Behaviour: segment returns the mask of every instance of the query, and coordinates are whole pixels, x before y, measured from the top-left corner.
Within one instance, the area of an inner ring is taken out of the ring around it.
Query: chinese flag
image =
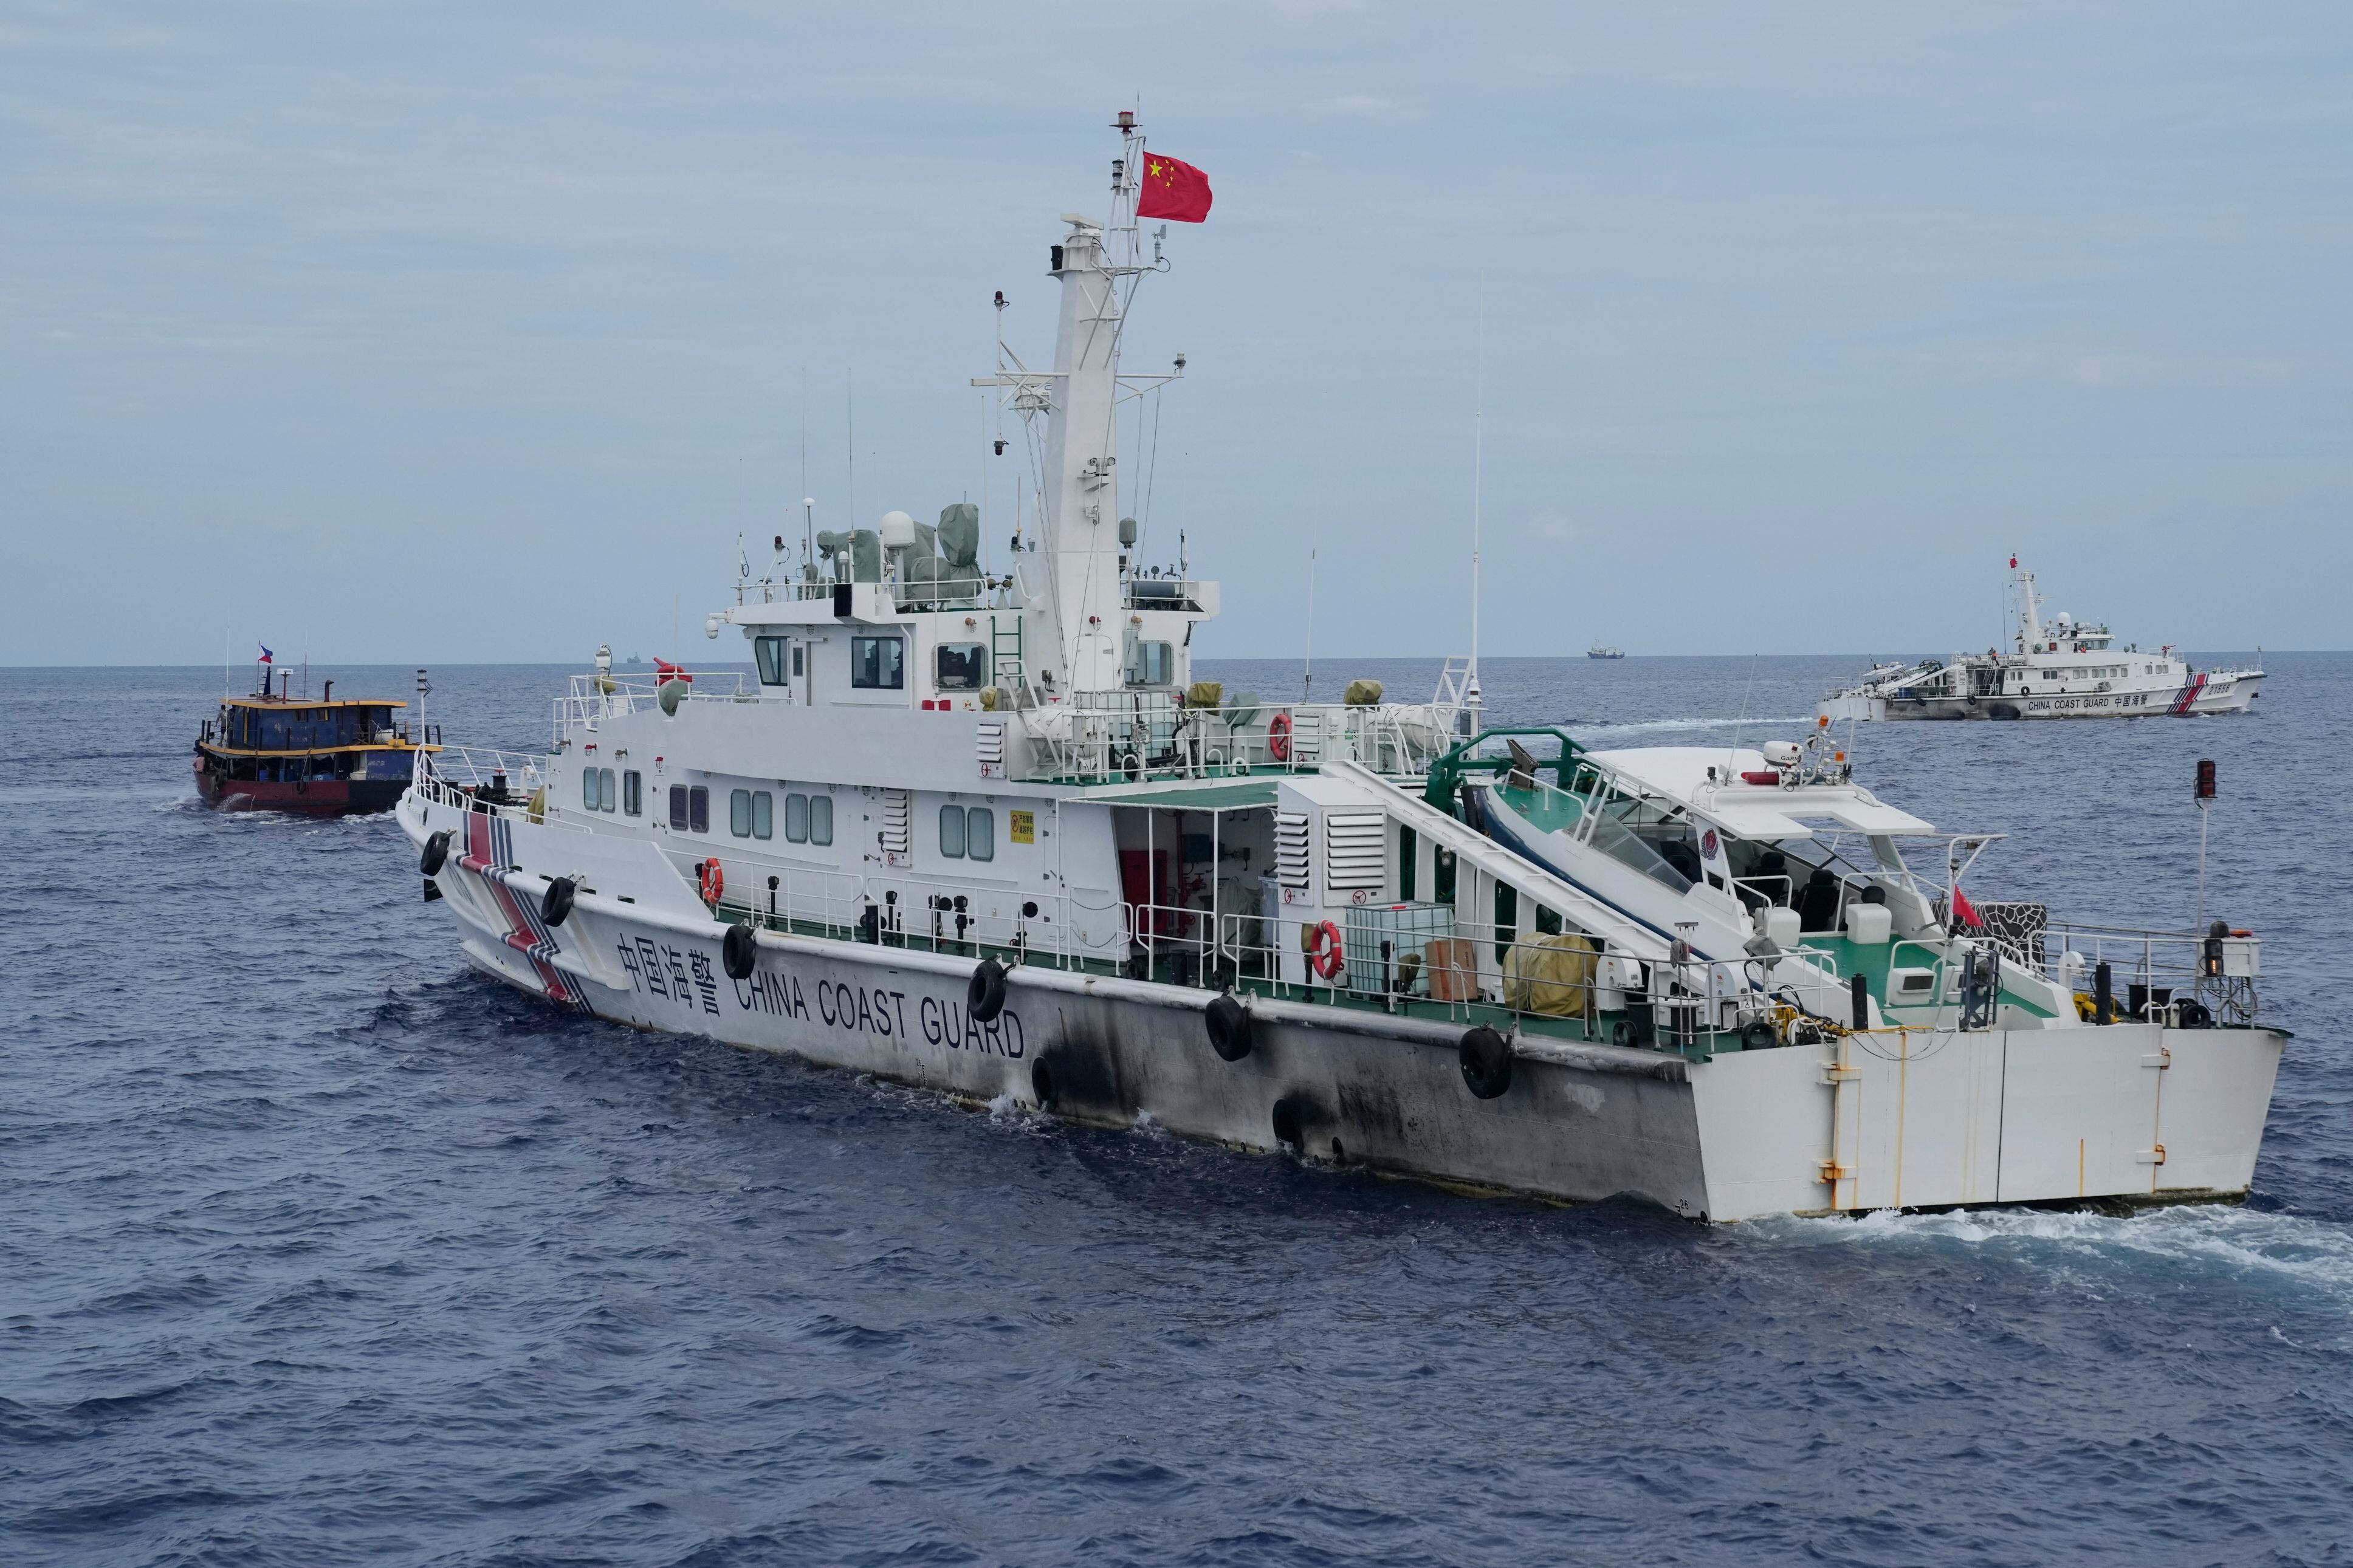
[[[1161,218],[1191,223],[1205,221],[1214,200],[1207,175],[1193,165],[1163,155],[1145,153],[1135,212],[1138,218]]]

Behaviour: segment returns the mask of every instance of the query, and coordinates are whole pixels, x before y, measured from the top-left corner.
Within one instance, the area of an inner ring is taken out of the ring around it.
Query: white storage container
[[[1892,913],[1886,906],[1873,904],[1856,904],[1849,907],[1845,916],[1846,934],[1849,941],[1860,945],[1883,945],[1889,942],[1892,932]]]

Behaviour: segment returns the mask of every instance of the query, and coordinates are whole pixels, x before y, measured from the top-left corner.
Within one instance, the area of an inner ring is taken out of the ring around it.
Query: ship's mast
[[[2018,651],[2021,654],[2028,652],[2031,647],[2038,647],[2044,637],[2039,614],[2040,602],[2034,587],[2035,578],[2031,571],[2021,571],[2018,575],[2020,624],[2017,637]]]
[[[1009,388],[1017,413],[1047,415],[1039,483],[1038,532],[1047,560],[1025,607],[1038,632],[1029,674],[1051,673],[1061,692],[1113,689],[1124,684],[1124,614],[1120,574],[1119,493],[1115,412],[1123,388],[1118,362],[1126,313],[1141,275],[1162,268],[1156,241],[1153,260],[1145,261],[1134,214],[1145,139],[1131,112],[1118,117],[1123,153],[1113,162],[1109,220],[1063,214],[1067,232],[1050,252],[1050,271],[1061,287],[1054,365],[1050,372],[1031,372],[1008,353],[996,376],[976,378],[975,384]]]

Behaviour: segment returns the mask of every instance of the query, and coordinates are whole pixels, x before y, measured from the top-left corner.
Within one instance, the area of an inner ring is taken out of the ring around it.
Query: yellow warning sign
[[[1018,844],[1035,844],[1035,815],[1032,811],[1012,810],[1009,815],[1011,842]]]

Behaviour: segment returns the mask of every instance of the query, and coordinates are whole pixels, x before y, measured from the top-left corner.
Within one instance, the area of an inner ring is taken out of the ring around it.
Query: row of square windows
[[[643,814],[642,775],[633,769],[616,774],[615,769],[583,769],[583,802],[585,809],[636,816]],[[833,801],[831,795],[788,793],[786,797],[785,836],[788,842],[830,845],[834,838]],[[737,837],[767,839],[774,836],[774,798],[771,792],[737,789],[730,794],[731,831]],[[710,792],[706,786],[674,784],[669,790],[669,820],[673,831],[706,833],[710,830]]]
[[[850,637],[851,686],[859,689],[904,689],[904,639],[892,635],[862,635]],[[943,644],[935,649],[934,685],[940,690],[978,689],[988,682],[988,654],[984,644]],[[761,683],[777,687],[804,674],[806,646],[779,636],[754,638],[754,651]],[[1175,658],[1172,643],[1154,641],[1132,645],[1126,678],[1130,685],[1166,685],[1174,680]]]
[[[993,861],[996,834],[993,808],[944,805],[939,814],[939,850],[944,858]],[[636,816],[642,814],[642,776],[632,769],[617,775],[613,769],[583,769],[583,799],[586,810]],[[829,795],[806,795],[796,792],[786,795],[785,838],[789,842],[830,846],[834,840],[833,799]],[[736,789],[730,795],[730,831],[735,837],[765,840],[774,837],[774,795],[770,791]],[[674,831],[708,833],[711,794],[706,786],[670,785],[669,823]]]

